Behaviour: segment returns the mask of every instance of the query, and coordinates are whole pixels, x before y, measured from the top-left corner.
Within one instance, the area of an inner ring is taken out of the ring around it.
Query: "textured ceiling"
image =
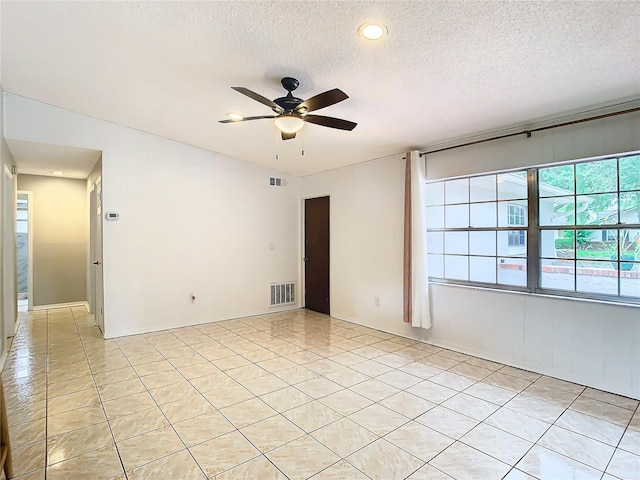
[[[1,1],[2,83],[7,91],[176,140],[299,175],[304,175],[432,144],[608,102],[640,96],[640,2],[536,2],[354,2],[215,2],[19,2]],[[298,139],[281,142],[270,119],[228,125],[216,123],[232,110],[247,115],[270,115],[270,109],[230,89],[241,85],[272,99],[283,95],[279,78],[292,75],[302,82],[296,94],[303,99],[337,86],[350,96],[349,100],[317,112],[358,122],[355,131],[347,132],[307,124]],[[381,42],[367,42],[357,35],[358,25],[369,19],[383,20],[390,34]]]

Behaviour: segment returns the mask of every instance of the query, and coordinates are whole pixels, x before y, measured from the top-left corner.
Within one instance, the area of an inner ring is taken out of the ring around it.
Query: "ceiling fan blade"
[[[298,113],[303,113],[318,110],[337,103],[349,98],[344,92],[337,88],[317,95],[308,99],[297,106],[294,110]]]
[[[353,130],[357,125],[357,123],[337,118],[317,115],[306,115],[302,117],[305,122],[312,123],[327,127],[344,130]]]
[[[281,134],[282,140],[286,140],[295,138],[296,137],[296,133],[295,132],[291,133],[286,133],[281,131]]]
[[[274,118],[277,116],[273,115],[266,115],[264,116],[259,116],[245,117],[239,120],[230,120],[232,119],[222,120],[218,122],[220,123],[238,123],[244,121],[260,119]]]
[[[284,110],[278,105],[272,101],[246,88],[242,87],[230,87],[233,89],[273,109],[279,113],[282,113]]]

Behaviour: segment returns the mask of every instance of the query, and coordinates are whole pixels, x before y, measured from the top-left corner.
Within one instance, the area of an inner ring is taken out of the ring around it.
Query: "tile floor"
[[[103,341],[90,316],[81,307],[24,314],[3,373],[16,475],[20,480],[61,479],[384,479],[553,479],[640,479],[640,415],[637,401],[405,339],[303,310],[228,321]]]

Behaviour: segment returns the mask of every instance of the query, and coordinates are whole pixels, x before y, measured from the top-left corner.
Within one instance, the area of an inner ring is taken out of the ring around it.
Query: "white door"
[[[104,311],[103,286],[102,243],[102,210],[101,179],[96,182],[93,192],[95,192],[95,209],[92,213],[94,217],[94,223],[93,252],[94,284],[94,306],[95,320],[96,324],[104,335]]]

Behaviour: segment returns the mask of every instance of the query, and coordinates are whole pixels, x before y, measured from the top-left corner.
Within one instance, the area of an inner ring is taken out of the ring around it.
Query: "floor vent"
[[[295,303],[295,282],[286,282],[288,283],[275,284],[271,284],[271,301],[270,305],[273,306],[289,304]]]

